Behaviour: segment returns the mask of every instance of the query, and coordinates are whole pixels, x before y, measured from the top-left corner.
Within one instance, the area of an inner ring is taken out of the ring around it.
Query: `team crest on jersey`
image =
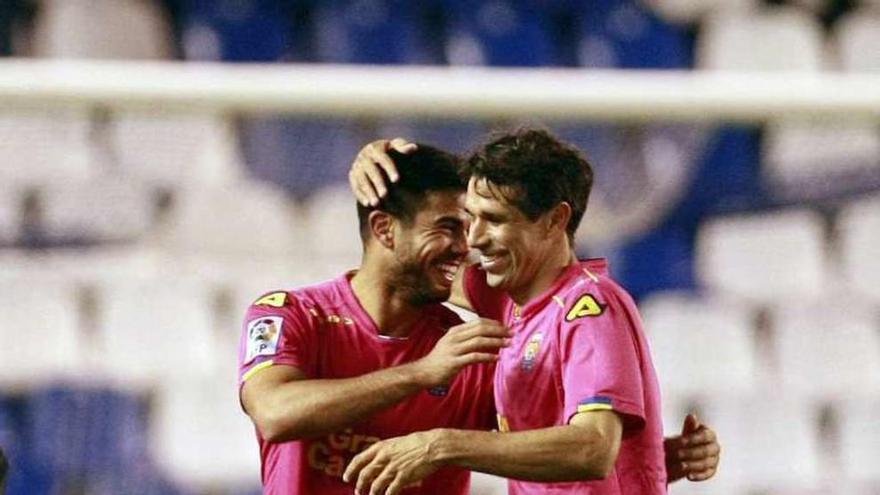
[[[525,371],[530,371],[534,366],[537,357],[540,351],[541,344],[543,339],[543,334],[539,332],[533,335],[526,344],[521,363],[521,369]]]
[[[277,348],[280,337],[283,321],[282,317],[272,316],[267,316],[251,320],[247,325],[247,350],[245,362],[246,364],[258,356],[265,355],[273,355],[277,352]]]

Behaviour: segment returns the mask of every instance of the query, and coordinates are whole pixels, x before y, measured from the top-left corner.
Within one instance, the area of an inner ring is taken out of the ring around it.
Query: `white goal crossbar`
[[[473,67],[360,66],[279,64],[234,64],[179,62],[46,61],[10,59],[0,62],[0,107],[63,105],[81,105],[173,111],[224,111],[240,113],[310,114],[344,116],[422,116],[442,118],[522,118],[636,120],[714,120],[761,121],[780,117],[835,118],[880,118],[880,74],[804,73],[739,73],[696,71],[640,71],[569,69],[517,69]]]

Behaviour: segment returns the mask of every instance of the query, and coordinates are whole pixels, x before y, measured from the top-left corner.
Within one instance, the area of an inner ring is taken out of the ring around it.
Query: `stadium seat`
[[[765,305],[788,301],[798,301],[822,295],[829,280],[826,258],[823,221],[819,215],[807,210],[793,210],[749,216],[724,217],[713,220],[702,226],[698,234],[697,247],[697,270],[699,282],[708,289]]]
[[[840,19],[835,24],[831,39],[833,49],[837,55],[840,68],[848,72],[875,72],[880,71],[880,51],[875,49],[880,43],[880,13],[867,9],[850,12]]]
[[[720,10],[727,12],[747,11],[755,8],[760,3],[754,0],[648,0],[644,2],[660,16],[669,22],[683,24],[696,24],[711,13],[716,13]]]
[[[880,301],[880,288],[876,282],[880,277],[880,260],[877,255],[877,248],[880,244],[880,195],[859,200],[849,204],[842,210],[838,219],[838,230],[843,277],[847,286],[866,297],[870,298],[874,301]]]
[[[20,275],[6,280],[0,286],[0,312],[3,316],[0,326],[0,340],[4,343],[0,348],[0,380],[5,386],[14,388],[81,376],[83,369],[84,342],[78,326],[78,306],[75,294],[75,286],[64,281],[44,279]]]
[[[170,41],[171,33],[158,3],[133,0],[40,0],[40,12],[36,20],[35,51],[39,56],[55,58],[147,59],[169,58],[171,53]]]
[[[145,234],[152,226],[156,210],[154,194],[152,189],[134,181],[121,179],[104,178],[81,183],[56,184],[41,188],[42,214],[43,227],[50,239],[58,243],[104,243],[136,240]]]
[[[297,255],[299,244],[303,242],[296,208],[283,191],[269,184],[252,181],[225,186],[185,188],[177,191],[170,211],[159,227],[155,238],[156,244],[166,252],[176,254],[180,259],[214,257],[246,260],[251,259],[272,260]]]
[[[21,226],[21,217],[22,195],[17,188],[3,185],[0,189],[0,245],[9,246],[16,242],[19,238]]]
[[[231,121],[217,114],[199,114],[173,115],[145,112],[120,112],[113,113],[108,129],[108,143],[115,158],[118,173],[152,184],[167,187],[196,184],[200,186],[231,183],[241,178],[244,174],[237,146],[237,137]]]
[[[443,150],[464,155],[484,138],[488,130],[486,123],[479,121],[414,119],[395,118],[383,119],[377,135],[389,137],[402,137],[410,141],[431,145]]]
[[[778,353],[778,366],[782,386],[790,394],[796,394],[822,400],[838,400],[859,397],[869,397],[880,394],[880,335],[877,331],[875,306],[843,293],[825,291],[821,296],[811,299],[801,299],[778,309],[774,315],[775,347]]]
[[[880,464],[876,463],[880,455],[880,422],[876,420],[877,412],[880,408],[880,401],[876,396],[871,399],[849,400],[838,403],[836,410],[839,420],[841,467],[845,478],[857,482],[870,482],[875,489],[880,483]]]
[[[347,184],[321,189],[306,205],[307,213],[306,227],[311,253],[310,257],[314,260],[320,259],[338,267],[331,274],[329,269],[327,276],[334,276],[345,270],[355,268],[360,264],[361,256],[363,250],[358,221],[356,202]]]
[[[6,187],[19,186],[23,187],[43,185],[47,183],[65,183],[76,180],[87,180],[99,174],[99,164],[95,159],[90,140],[91,122],[87,113],[81,110],[48,110],[11,111],[0,114],[0,182]]]
[[[477,4],[464,0],[445,0],[444,4],[450,16],[450,26],[446,45],[447,59],[451,65],[519,66],[524,67],[554,65],[558,64],[550,30],[541,8],[534,3],[504,0],[492,0]]]
[[[781,396],[773,389],[747,397],[731,398],[720,397],[705,405],[702,420],[707,424],[711,425],[723,443],[722,466],[711,483],[713,493],[753,493],[814,493],[819,487],[823,464],[822,451],[818,441],[818,412],[808,404]],[[692,493],[700,493],[708,487],[694,486]]]
[[[600,0],[584,0],[579,3],[581,25],[578,51],[579,65],[586,67],[605,68],[658,69],[676,69],[689,68],[692,64],[692,46],[690,37],[684,28],[665,22],[639,1]]]
[[[428,26],[421,23],[424,7],[421,2],[413,2],[405,0],[326,0],[319,3],[315,14],[319,28],[316,36],[318,60],[329,63],[392,64],[419,63],[424,64],[443,62],[434,56],[422,40]]]
[[[309,197],[317,189],[346,180],[349,167],[360,148],[374,138],[376,134],[362,135],[362,128],[351,119],[311,118],[306,117],[288,118],[261,117],[245,120],[241,126],[242,146],[247,165],[254,177],[285,188],[300,199]]]
[[[739,71],[818,71],[822,66],[822,31],[817,21],[806,13],[791,7],[776,7],[758,11],[721,12],[708,18],[703,24],[697,44],[697,65],[700,69]]]
[[[214,294],[210,285],[169,273],[167,277],[119,282],[109,282],[100,287],[96,333],[95,337],[99,355],[96,366],[108,381],[136,390],[148,389],[160,380],[172,377],[195,377],[215,373],[217,362],[224,357],[217,355],[215,347],[216,324],[212,313]]]
[[[235,488],[260,486],[260,457],[254,427],[239,405],[235,374],[225,373],[209,377],[195,378],[183,376],[163,382],[155,399],[155,405],[151,418],[150,451],[162,473],[185,488],[202,493],[209,489],[228,491]],[[180,418],[190,418],[184,422]]]
[[[726,396],[744,395],[756,388],[761,376],[753,321],[754,315],[749,306],[739,303],[703,299],[676,293],[656,293],[641,304],[643,320],[648,333],[655,365],[664,394],[697,398],[722,394]]]

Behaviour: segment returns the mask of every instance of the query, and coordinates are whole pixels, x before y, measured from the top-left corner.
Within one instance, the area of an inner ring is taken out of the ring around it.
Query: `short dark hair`
[[[568,237],[571,242],[586,210],[593,181],[593,172],[589,163],[582,153],[572,146],[564,143],[547,131],[538,129],[523,128],[494,136],[468,158],[464,168],[466,175],[485,180],[497,186],[507,186],[513,188],[512,197],[504,197],[533,221],[556,206],[561,202],[566,202],[572,207],[572,215],[566,227]]]
[[[417,149],[411,153],[403,154],[391,149],[388,154],[398,170],[399,181],[392,183],[382,170],[383,176],[388,187],[388,193],[377,206],[363,206],[359,202],[357,206],[361,239],[366,243],[370,236],[368,217],[371,212],[377,210],[386,212],[409,225],[423,206],[428,194],[433,192],[446,191],[465,192],[467,183],[462,173],[462,163],[459,157],[426,144],[417,144]]]

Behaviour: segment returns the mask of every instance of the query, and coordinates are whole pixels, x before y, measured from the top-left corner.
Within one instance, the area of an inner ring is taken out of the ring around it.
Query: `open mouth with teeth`
[[[448,261],[435,265],[440,272],[444,280],[450,285],[454,280],[457,272],[461,263],[460,261]]]
[[[502,254],[498,253],[494,253],[492,254],[481,254],[479,259],[481,267],[488,272],[498,271],[497,270],[502,267],[502,264],[505,258]]]

